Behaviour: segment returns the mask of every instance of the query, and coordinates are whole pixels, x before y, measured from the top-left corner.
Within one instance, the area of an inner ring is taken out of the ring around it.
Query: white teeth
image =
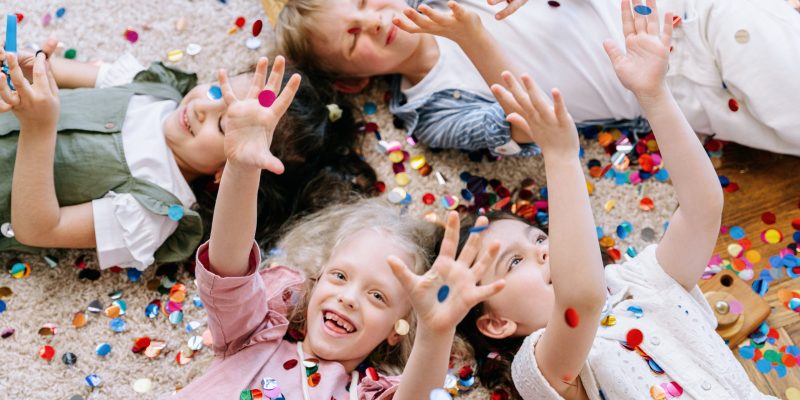
[[[331,312],[326,312],[324,316],[325,319],[334,321],[338,326],[344,329],[349,333],[351,333],[354,331],[354,327],[349,323],[341,318],[337,315]]]

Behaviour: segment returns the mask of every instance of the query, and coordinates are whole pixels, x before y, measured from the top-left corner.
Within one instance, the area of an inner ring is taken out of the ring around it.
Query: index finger
[[[229,106],[238,101],[238,99],[232,89],[225,69],[219,69],[219,82],[224,102]]]
[[[635,33],[635,29],[634,25],[633,16],[631,8],[630,0],[621,0],[621,11],[623,27],[623,33],[626,38],[630,35]]]

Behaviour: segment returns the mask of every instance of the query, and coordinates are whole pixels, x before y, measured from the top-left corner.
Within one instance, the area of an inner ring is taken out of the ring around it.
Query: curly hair
[[[301,218],[295,222],[278,243],[276,252],[266,261],[272,264],[287,265],[303,272],[307,278],[305,295],[292,311],[289,318],[292,328],[304,332],[307,305],[312,291],[326,263],[336,247],[352,234],[361,230],[370,229],[390,235],[393,242],[413,255],[414,263],[410,268],[417,274],[423,273],[431,265],[435,252],[436,239],[441,235],[441,228],[433,223],[403,215],[401,209],[381,199],[362,199],[351,203],[327,208],[317,213]],[[416,321],[412,310],[405,318],[411,327],[409,334],[404,336],[399,344],[390,347],[385,341],[371,353],[369,359],[375,367],[384,373],[399,375],[409,356],[414,338]],[[313,245],[309,245],[309,240],[313,240]]]
[[[273,246],[281,234],[284,226],[293,219],[319,210],[328,205],[346,201],[363,196],[373,196],[377,194],[375,172],[360,154],[361,136],[356,118],[357,109],[348,98],[335,91],[332,85],[319,77],[294,68],[287,68],[284,84],[295,71],[302,76],[301,84],[287,112],[280,120],[275,132],[271,148],[272,153],[284,163],[285,172],[279,176],[267,171],[262,172],[259,187],[256,238],[262,248],[267,249]],[[215,186],[211,177],[196,179],[191,185],[197,197],[200,212],[204,222],[204,231],[208,236],[216,195]],[[343,111],[338,119],[330,118],[328,105],[336,104]]]

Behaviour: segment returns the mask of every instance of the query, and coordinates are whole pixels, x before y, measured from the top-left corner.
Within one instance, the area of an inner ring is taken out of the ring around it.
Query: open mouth
[[[390,24],[390,27],[387,34],[386,43],[385,43],[387,46],[393,42],[397,34],[398,27],[394,24]]]
[[[191,125],[189,121],[188,111],[188,107],[184,107],[184,108],[181,114],[181,124],[187,131],[187,132],[193,136],[195,136],[195,135],[191,127]]]
[[[330,311],[323,311],[323,322],[326,328],[335,333],[343,335],[350,334],[356,332],[357,330],[351,321],[344,317],[334,312]]]

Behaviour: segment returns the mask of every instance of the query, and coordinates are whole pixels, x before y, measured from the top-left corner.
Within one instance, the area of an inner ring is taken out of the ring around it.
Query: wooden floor
[[[723,226],[742,226],[753,245],[753,249],[760,250],[762,260],[754,266],[756,279],[771,255],[775,255],[792,240],[793,229],[790,220],[800,217],[800,158],[758,151],[735,145],[727,145],[722,158],[715,161],[719,175],[724,175],[741,188],[735,193],[725,193],[725,203],[722,221]],[[767,321],[770,327],[777,329],[780,335],[777,345],[800,345],[800,314],[792,311],[779,302],[777,295],[778,289],[800,290],[800,279],[784,278],[771,282],[765,298],[773,309]],[[786,377],[778,378],[774,370],[765,375],[757,371],[753,361],[740,358],[736,350],[736,355],[753,381],[761,391],[785,399],[787,388],[794,387],[800,389],[800,366],[789,368]],[[774,227],[783,232],[784,240],[775,245],[763,243],[759,234],[768,227],[761,219],[761,215],[768,210],[778,216]],[[730,259],[726,246],[736,241],[726,234],[719,237],[715,253],[726,259]]]

